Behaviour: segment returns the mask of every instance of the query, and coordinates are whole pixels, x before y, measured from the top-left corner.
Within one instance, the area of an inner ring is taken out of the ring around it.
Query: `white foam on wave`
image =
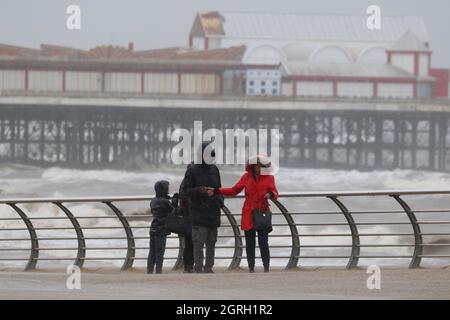
[[[103,193],[109,190],[118,195],[117,191],[121,192],[129,186],[132,190],[136,187],[146,187],[146,193],[152,193],[154,183],[159,180],[168,180],[174,187],[178,186],[184,176],[185,168],[159,169],[155,168],[137,171],[113,170],[85,170],[69,169],[56,167],[45,169],[27,166],[10,166],[1,167],[0,174],[2,182],[0,195],[20,196],[34,193],[40,196],[72,196],[77,189],[90,188],[96,187],[99,191]],[[425,188],[444,189],[450,187],[450,174],[445,173],[405,170],[363,172],[354,170],[350,171],[341,170],[323,169],[281,168],[275,178],[280,192],[335,190],[360,190]],[[227,186],[235,183],[244,170],[233,168],[224,168],[221,173],[223,184]]]
[[[165,179],[166,180],[174,180],[179,179],[179,175],[177,174],[166,172],[132,172],[117,170],[79,170],[59,168],[51,168],[46,170],[42,173],[41,178],[51,183],[70,183],[82,181],[110,182],[127,183],[131,182],[134,183],[148,183],[153,181]]]
[[[284,168],[275,176],[276,182],[287,189],[282,191],[327,190],[362,190],[385,189],[401,189],[422,188],[445,189],[449,188],[450,184],[450,174],[444,173],[431,172],[407,170],[377,171],[364,172],[353,170],[349,171],[341,170],[319,169],[290,169]]]

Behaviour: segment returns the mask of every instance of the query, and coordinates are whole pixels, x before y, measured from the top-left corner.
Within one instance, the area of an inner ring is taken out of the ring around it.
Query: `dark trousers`
[[[256,232],[254,229],[249,231],[245,231],[246,245],[246,252],[249,269],[253,269],[255,265],[255,257],[256,237],[256,233],[258,233],[258,243],[260,250],[261,256],[263,263],[265,269],[268,269],[270,265],[270,254],[268,240],[268,233],[264,232]]]
[[[147,263],[147,273],[153,273],[156,265],[156,273],[162,273],[163,262],[166,245],[167,235],[164,233],[150,233],[150,248]]]
[[[183,252],[183,259],[184,269],[185,271],[189,271],[193,270],[194,266],[194,262],[193,247],[192,233],[189,233],[184,235],[185,245]]]
[[[194,253],[194,270],[198,273],[211,271],[214,265],[215,251],[215,246],[217,239],[217,228],[211,228],[200,226],[193,226],[192,229],[193,251]],[[205,262],[204,261],[204,253],[203,251],[206,246]]]

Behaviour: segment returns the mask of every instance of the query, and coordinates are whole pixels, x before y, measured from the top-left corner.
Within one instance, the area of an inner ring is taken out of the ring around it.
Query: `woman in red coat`
[[[246,251],[248,264],[250,273],[254,272],[255,260],[256,233],[258,233],[258,242],[264,267],[264,272],[269,272],[270,260],[270,254],[268,242],[268,232],[258,232],[253,229],[252,214],[252,209],[259,209],[262,211],[270,211],[268,198],[278,199],[278,194],[273,175],[261,175],[261,168],[270,168],[271,164],[267,159],[263,159],[263,156],[258,156],[257,160],[255,164],[247,164],[246,171],[237,183],[232,188],[220,188],[214,191],[225,196],[237,196],[245,187],[245,199],[242,211],[241,228],[245,232],[246,244]]]

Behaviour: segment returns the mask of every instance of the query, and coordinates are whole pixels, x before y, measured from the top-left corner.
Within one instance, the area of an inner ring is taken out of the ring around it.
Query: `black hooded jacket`
[[[164,234],[171,234],[165,228],[166,219],[168,214],[173,211],[174,208],[170,200],[169,191],[169,181],[157,181],[154,186],[156,194],[156,198],[152,199],[150,204],[151,212],[153,216],[153,220],[151,224],[150,231],[151,234],[155,233]]]
[[[189,197],[189,213],[191,216],[193,226],[202,226],[212,228],[221,226],[220,225],[221,208],[223,207],[223,197],[217,194],[210,197],[206,194],[206,192],[202,187],[221,188],[221,180],[219,170],[215,165],[207,164],[203,161],[203,164],[193,164],[189,165],[183,180],[183,192]],[[202,150],[204,150],[207,144],[202,144]]]
[[[188,216],[190,215],[189,210],[189,197],[185,191],[184,185],[185,185],[184,179],[183,179],[180,185],[178,199],[177,213],[181,215]],[[189,164],[187,168],[188,169],[194,164]]]

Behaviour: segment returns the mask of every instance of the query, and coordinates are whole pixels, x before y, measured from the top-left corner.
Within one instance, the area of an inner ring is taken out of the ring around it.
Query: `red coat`
[[[241,229],[247,231],[253,229],[252,220],[252,209],[255,208],[263,210],[269,210],[269,203],[265,196],[267,193],[272,192],[274,196],[274,200],[278,198],[278,191],[275,184],[274,176],[270,175],[260,175],[256,177],[256,182],[247,166],[247,171],[233,187],[229,188],[219,188],[219,194],[226,196],[235,196],[241,192],[245,187],[245,201],[242,210]]]

